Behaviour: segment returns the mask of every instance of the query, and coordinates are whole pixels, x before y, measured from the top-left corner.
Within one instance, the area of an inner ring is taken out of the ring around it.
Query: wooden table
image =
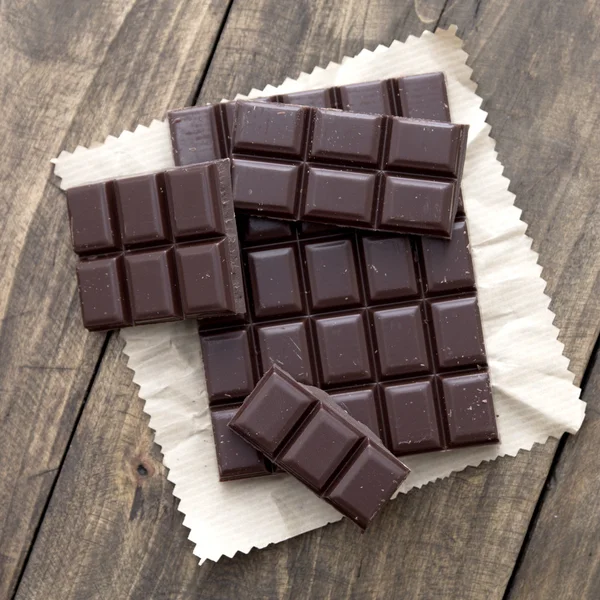
[[[0,598],[30,599],[106,598],[301,599],[307,598],[564,599],[600,598],[600,488],[596,444],[600,439],[600,361],[597,356],[600,315],[600,100],[600,1],[493,0],[217,0],[7,1],[0,3],[1,194],[0,229]],[[456,23],[465,42],[503,164],[539,255],[565,351],[590,408],[580,435],[463,472],[395,501],[365,536],[341,522],[268,548],[198,567],[169,482],[116,335],[89,334],[81,327],[64,199],[52,173],[49,157],[163,115],[166,108],[212,101],[270,83],[382,43]]]

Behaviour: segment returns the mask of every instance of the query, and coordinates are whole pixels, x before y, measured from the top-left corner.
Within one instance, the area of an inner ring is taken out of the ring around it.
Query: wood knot
[[[147,457],[137,456],[132,459],[131,463],[137,483],[140,484],[145,480],[155,474],[155,468]]]

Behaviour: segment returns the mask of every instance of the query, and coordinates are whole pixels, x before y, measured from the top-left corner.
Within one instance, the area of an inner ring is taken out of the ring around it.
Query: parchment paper
[[[470,124],[469,142],[463,182],[463,191],[479,293],[479,299],[501,441],[500,445],[407,457],[405,461],[413,471],[401,488],[402,493],[497,456],[511,455],[566,432],[576,433],[584,417],[585,406],[573,381],[553,320],[540,267],[511,192],[494,149],[494,144],[466,59],[454,27],[378,48],[299,76],[297,80],[288,79],[280,86],[251,91],[252,97],[442,70],[446,75],[453,122]],[[176,494],[200,562],[278,542],[340,518],[336,512],[288,476],[219,484],[197,332],[194,321],[123,329],[127,355],[159,445]],[[167,123],[155,121],[148,127],[139,127],[92,149],[78,148],[71,154],[64,151],[54,162],[63,188],[98,180],[166,168],[173,165]]]

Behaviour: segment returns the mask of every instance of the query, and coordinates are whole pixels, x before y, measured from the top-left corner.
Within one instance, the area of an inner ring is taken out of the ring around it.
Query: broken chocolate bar
[[[350,416],[321,390],[302,385],[279,367],[273,366],[268,370],[231,420],[230,428],[279,467],[291,474],[364,530],[406,477],[410,471],[382,445],[381,441],[373,432]]]
[[[159,173],[119,179],[68,189],[67,196],[73,246],[80,259],[77,266],[77,273],[84,326],[91,330],[106,330],[132,325],[177,320],[189,317],[244,314],[245,309],[237,235],[232,202],[229,160],[222,160],[206,164],[172,169]]]
[[[258,102],[239,102],[235,109],[235,123],[232,137],[233,193],[235,210],[261,216],[344,225],[373,230],[384,230],[449,238],[456,215],[460,180],[466,147],[467,126],[445,123]]]
[[[262,100],[270,102],[308,106],[318,108],[332,108],[359,113],[400,116],[407,118],[450,122],[446,85],[443,73],[438,72],[350,85],[278,95]],[[228,157],[231,150],[231,134],[233,127],[234,102],[226,102],[215,105],[191,107],[169,111],[168,118],[171,134],[175,164],[182,166]]]

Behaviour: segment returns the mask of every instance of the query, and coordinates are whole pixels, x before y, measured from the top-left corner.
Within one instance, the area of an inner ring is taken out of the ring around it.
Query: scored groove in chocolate
[[[171,169],[164,172],[125,178],[72,188],[66,192],[74,251],[81,257],[76,267],[84,325],[91,330],[104,330],[137,324],[162,322],[191,317],[244,314],[245,310],[238,244],[231,192],[229,161],[223,160],[207,164]]]

